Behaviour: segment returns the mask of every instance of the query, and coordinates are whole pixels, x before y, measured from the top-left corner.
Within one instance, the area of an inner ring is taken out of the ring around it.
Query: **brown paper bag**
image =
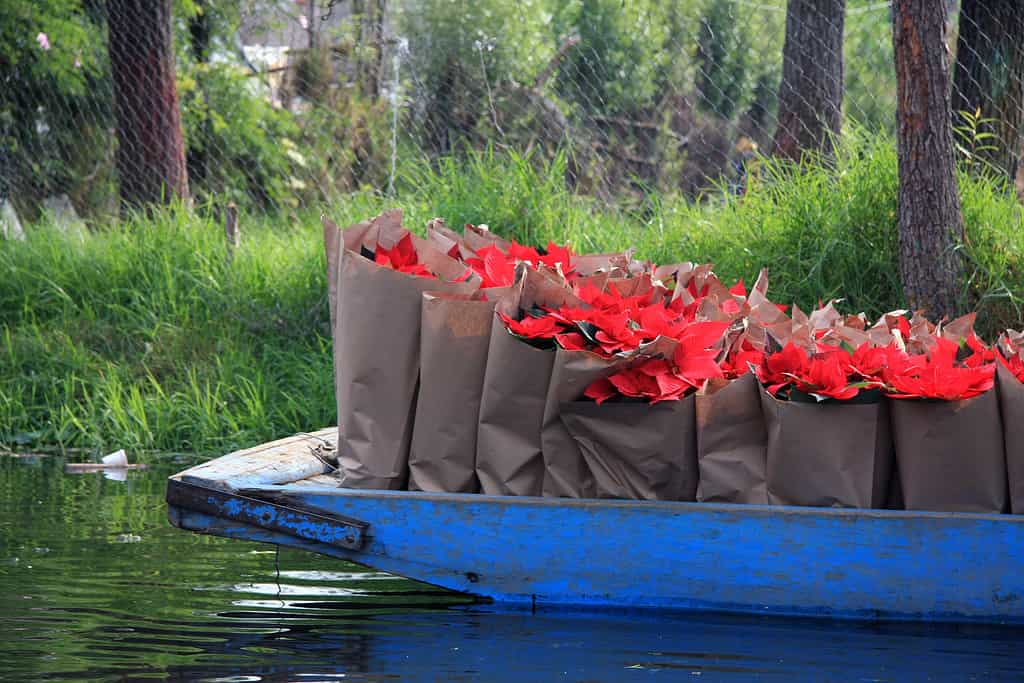
[[[540,434],[545,398],[555,355],[553,351],[534,348],[511,335],[500,318],[494,315],[481,397],[477,438],[476,471],[482,494],[540,496],[544,477],[544,463],[541,452]]]
[[[342,253],[346,248],[358,252],[372,234],[374,242],[382,224],[387,223],[401,223],[401,211],[393,210],[384,213],[373,219],[351,226],[343,231],[332,221],[324,215],[321,216],[325,247],[328,282],[328,293],[331,322],[331,334],[334,335],[337,313],[338,289],[338,271]]]
[[[593,479],[592,496],[599,498],[694,501],[698,478],[694,405],[693,395],[680,400],[654,404],[623,402],[610,402],[599,405],[588,401],[565,403],[560,408],[559,415],[568,432],[577,443]]]
[[[475,467],[478,416],[495,304],[481,294],[470,297],[448,294],[424,293],[422,303],[420,354],[420,380],[409,460],[409,490],[474,493],[479,490]]]
[[[593,382],[653,356],[672,357],[676,342],[666,338],[660,338],[643,346],[635,352],[616,356],[609,359],[588,351],[572,351],[561,349],[556,350],[545,406],[541,434],[541,441],[545,467],[543,496],[584,498],[593,497],[593,479],[576,443],[558,416],[563,404],[581,399],[587,387]]]
[[[582,398],[584,391],[593,381],[614,373],[624,362],[617,358],[607,359],[588,351],[569,351],[559,348],[555,354],[546,400],[541,431],[541,441],[545,468],[543,496],[586,498],[594,497],[594,482],[589,469],[577,444],[558,415],[562,406]]]
[[[767,434],[767,483],[768,499],[771,504],[828,507],[883,508],[886,502],[892,468],[892,443],[887,401],[883,399],[872,403],[779,401],[761,387],[760,393]]]
[[[902,492],[906,509],[952,512],[1003,512],[1007,505],[1007,479],[1002,426],[997,391],[991,390],[979,396],[961,401],[891,400],[893,431]]]
[[[484,494],[540,496],[543,487],[544,465],[541,448],[541,430],[548,387],[555,355],[554,349],[538,349],[510,334],[501,319],[496,314],[493,320],[480,406],[477,440],[476,471]],[[509,316],[518,316],[521,311],[537,306],[582,305],[565,285],[551,273],[530,269],[521,264],[517,271],[517,280],[511,291],[497,302],[495,310]]]
[[[767,461],[767,436],[759,393],[759,383],[752,373],[748,372],[735,380],[710,381],[707,387],[695,396],[696,424],[700,478],[697,494],[697,501],[756,504],[768,504],[766,477]]]
[[[486,226],[477,226],[470,224],[465,224],[462,237],[467,248],[475,252],[490,246],[495,246],[507,254],[512,243],[492,233]]]
[[[336,285],[336,324],[334,338],[335,379],[339,426],[338,454],[343,486],[355,488],[399,489],[405,487],[419,366],[421,297],[424,290],[469,294],[477,288],[477,282],[454,283],[406,274],[378,265],[350,247],[340,253]],[[459,265],[422,242],[414,240],[422,261],[442,275],[463,272]],[[390,212],[371,221],[371,228],[377,231],[377,241],[387,246],[394,243],[404,231],[394,229],[401,213]],[[355,237],[373,239],[363,223],[341,234],[343,244],[355,246]]]
[[[1003,427],[1010,503],[1013,514],[1024,514],[1024,385],[1008,370],[999,362],[997,368],[998,393]]]

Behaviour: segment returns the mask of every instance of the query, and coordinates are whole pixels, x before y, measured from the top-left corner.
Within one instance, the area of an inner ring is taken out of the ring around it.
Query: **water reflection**
[[[56,461],[0,459],[0,623],[6,631],[0,643],[0,680],[325,681],[351,680],[494,681],[572,680],[576,681],[687,680],[873,680],[1019,680],[1024,669],[1023,631],[971,626],[925,628],[909,625],[856,625],[821,622],[677,615],[523,613],[470,604],[462,597],[326,558],[189,534],[169,527],[162,502],[164,476],[182,466],[176,462],[129,474],[125,482],[108,481],[100,475],[65,475]]]

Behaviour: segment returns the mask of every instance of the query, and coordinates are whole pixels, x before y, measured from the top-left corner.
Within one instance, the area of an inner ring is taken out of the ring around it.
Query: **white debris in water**
[[[103,457],[101,462],[105,465],[112,467],[125,467],[128,465],[128,461],[126,453],[123,448],[116,451]]]

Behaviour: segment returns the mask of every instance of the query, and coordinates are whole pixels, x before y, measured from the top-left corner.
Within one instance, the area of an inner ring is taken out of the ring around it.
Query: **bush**
[[[405,74],[415,74],[410,87],[413,120],[424,148],[436,154],[450,153],[466,140],[476,140],[475,132],[478,124],[486,125],[493,94],[510,84],[528,82],[537,76],[555,50],[547,28],[550,18],[543,0],[525,0],[514,3],[492,0],[463,3],[446,0],[423,0],[407,5],[398,15],[397,34],[408,39],[408,51],[401,54]]]
[[[213,198],[263,210],[297,205],[296,194],[308,188],[302,180],[308,160],[298,143],[300,130],[291,112],[273,106],[259,81],[234,64],[186,61],[179,64],[178,85],[183,127],[187,149],[190,190],[199,201],[204,202]]]
[[[35,216],[39,202],[49,195],[67,193],[87,205],[95,193],[96,187],[110,188],[113,147],[108,130],[112,117],[105,41],[97,41],[94,36],[106,34],[101,3],[76,0],[40,0],[36,2],[0,2],[0,197],[13,197],[23,215]]]

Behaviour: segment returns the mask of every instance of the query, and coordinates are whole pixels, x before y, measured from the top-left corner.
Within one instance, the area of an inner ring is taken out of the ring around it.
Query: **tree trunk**
[[[386,0],[372,0],[366,6],[366,25],[368,30],[363,35],[363,42],[367,49],[360,59],[361,82],[364,96],[374,99],[380,97],[382,68],[384,27],[384,21],[386,9]]]
[[[950,122],[949,72],[946,54],[946,27],[943,4],[934,0],[894,0],[892,4],[894,53],[897,81],[897,138],[899,173],[898,217],[900,245],[900,265],[905,295],[913,309],[923,308],[933,318],[955,315],[959,308],[959,289],[962,266],[956,247],[963,241],[964,233],[956,178],[954,152]]]
[[[200,92],[205,105],[200,126],[202,132],[200,143],[186,148],[187,171],[193,190],[203,186],[209,175],[209,147],[213,137],[212,122],[208,113],[209,103],[204,86],[206,71],[201,69],[198,76]],[[213,30],[210,14],[211,8],[208,0],[195,0],[197,13],[188,20],[189,41],[193,58],[197,64],[205,65],[209,63]]]
[[[840,133],[844,84],[843,40],[845,15],[845,0],[788,0],[783,58],[783,74],[779,89],[778,121],[773,146],[774,155],[798,161],[806,150],[829,151],[831,137]]]
[[[308,48],[311,52],[318,47],[318,38],[317,11],[316,0],[306,0],[306,13]]]
[[[993,133],[997,138],[984,141],[998,149],[979,153],[982,157],[1008,176],[1012,182],[1016,178],[1024,125],[1024,3],[1019,0],[962,0],[952,96],[952,107],[955,126],[963,123],[960,112],[974,112],[980,109],[981,117],[992,121],[981,126],[979,131]]]
[[[175,79],[175,69],[171,27],[171,0],[108,0],[109,52],[116,107],[118,144],[117,160],[122,206],[135,207],[167,202],[188,196],[188,183],[180,115]]]

